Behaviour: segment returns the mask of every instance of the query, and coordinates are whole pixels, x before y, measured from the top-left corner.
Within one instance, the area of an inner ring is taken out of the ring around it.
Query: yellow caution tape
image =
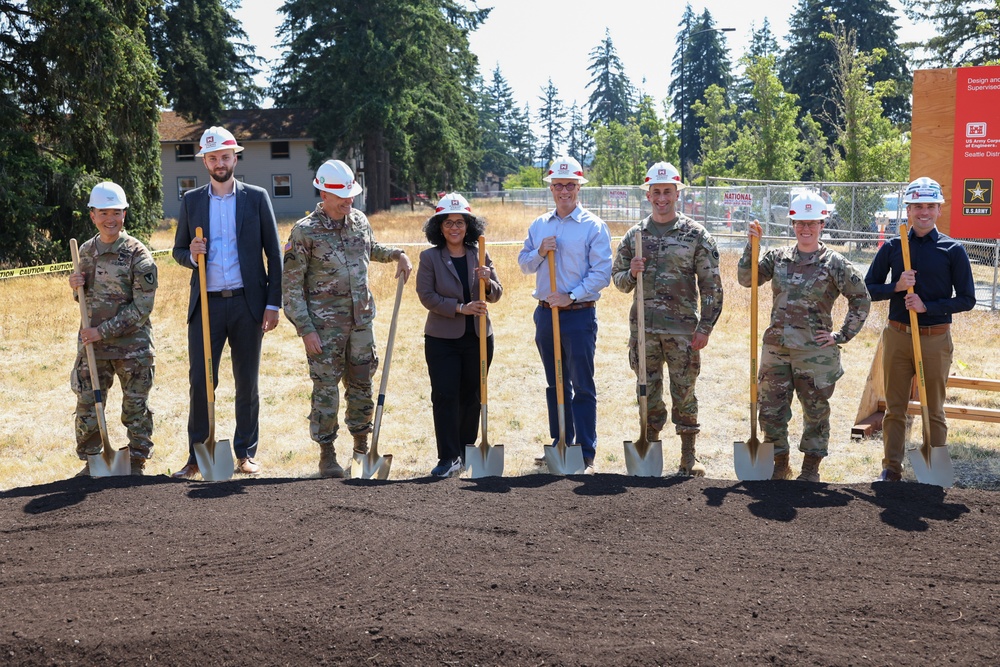
[[[30,276],[44,275],[69,271],[73,268],[72,262],[64,262],[47,265],[0,270],[0,279]],[[172,250],[158,250],[151,253],[154,258],[171,255]]]

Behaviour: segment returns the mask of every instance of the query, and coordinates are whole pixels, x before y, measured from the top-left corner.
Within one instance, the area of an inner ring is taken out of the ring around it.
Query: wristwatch
[[[568,295],[572,303],[575,303],[577,300],[575,296],[571,293],[568,294]]]

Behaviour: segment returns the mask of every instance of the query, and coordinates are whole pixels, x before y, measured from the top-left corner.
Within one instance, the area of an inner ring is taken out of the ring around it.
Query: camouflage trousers
[[[677,433],[700,433],[698,418],[698,403],[695,391],[695,385],[701,369],[700,351],[691,348],[691,335],[651,334],[647,332],[645,340],[647,383],[647,428],[659,431],[663,429],[668,417],[663,396],[663,366],[667,366],[669,377],[669,386],[672,403],[670,417]],[[631,369],[638,375],[639,366],[637,353],[638,338],[634,331],[629,340],[629,361]]]
[[[798,451],[822,457],[827,456],[830,433],[829,417],[831,413],[829,401],[834,392],[836,381],[843,375],[839,349],[835,346],[820,349],[800,350],[765,344],[763,348],[759,374],[759,419],[765,440],[773,442],[775,454],[789,452],[788,424],[792,414],[791,407],[793,394],[797,394],[803,413],[803,428]]]
[[[317,356],[308,356],[310,376],[313,381],[310,421],[310,436],[317,443],[324,444],[333,443],[339,430],[338,417],[340,399],[338,386],[343,380],[346,405],[345,421],[350,432],[354,434],[371,432],[374,408],[372,379],[378,367],[378,359],[375,347],[372,325],[356,326],[348,324],[340,328],[318,329],[323,351]]]
[[[155,376],[155,362],[153,358],[134,359],[97,359],[98,382],[106,408],[107,393],[117,376],[121,383],[123,395],[121,421],[127,429],[131,459],[150,459],[152,451],[153,417],[148,405],[148,398]],[[78,356],[71,374],[71,388],[77,397],[75,421],[76,453],[82,461],[87,455],[101,454],[102,446],[96,411],[95,396],[92,387],[90,369],[84,352]]]

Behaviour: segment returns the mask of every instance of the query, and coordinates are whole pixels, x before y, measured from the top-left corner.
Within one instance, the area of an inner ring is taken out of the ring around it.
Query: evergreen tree
[[[716,28],[714,20],[707,9],[696,19],[689,3],[680,21],[679,45],[674,57],[672,67],[673,79],[669,87],[669,94],[674,101],[675,115],[682,129],[680,140],[680,161],[686,164],[678,165],[682,171],[700,155],[700,130],[703,126],[701,118],[693,112],[694,101],[703,100],[706,89],[713,84],[727,91],[730,86],[730,66],[721,31]]]
[[[515,109],[515,117],[509,127],[510,137],[510,142],[513,147],[518,164],[522,166],[533,166],[537,155],[537,140],[531,126],[531,112],[530,105],[526,104],[523,110]]]
[[[835,126],[839,123],[837,106],[830,92],[834,89],[832,70],[836,65],[837,57],[832,43],[819,35],[829,30],[829,15],[834,15],[846,31],[856,31],[859,50],[870,52],[876,48],[883,48],[887,54],[872,68],[873,82],[889,81],[894,83],[895,90],[884,95],[883,104],[887,118],[898,124],[908,123],[910,114],[909,95],[912,84],[905,57],[897,42],[896,14],[888,0],[802,0],[790,20],[789,46],[779,64],[780,76],[786,90],[799,95],[801,108],[822,124],[824,132],[831,141],[836,137]]]
[[[927,50],[928,55],[918,62],[941,67],[974,66],[1000,63],[1000,0],[903,0],[906,13],[912,20],[935,23],[936,34],[920,45]]]
[[[621,124],[626,124],[631,113],[633,93],[631,85],[624,72],[624,67],[614,47],[609,30],[606,29],[605,38],[599,45],[590,51],[590,64],[587,69],[593,75],[586,88],[593,88],[588,101],[589,124],[599,123],[606,124],[614,120]]]
[[[639,129],[643,145],[643,161],[647,166],[666,159],[665,142],[665,132],[664,123],[657,114],[654,100],[649,94],[643,94],[640,98],[635,122]]]
[[[516,171],[519,163],[512,140],[519,131],[512,131],[511,125],[517,123],[517,109],[510,86],[497,65],[493,71],[488,85],[482,85],[478,95],[479,105],[478,110],[482,152],[480,167],[483,173],[491,173],[501,179]]]
[[[641,133],[634,121],[630,120],[625,126],[613,120],[607,125],[592,125],[595,144],[595,154],[591,173],[597,185],[626,185],[642,183],[648,166],[644,161],[644,147]]]
[[[758,30],[755,24],[751,24],[750,36],[747,49],[741,62],[744,62],[744,73],[738,77],[733,87],[734,91],[733,97],[739,113],[753,109],[753,98],[752,93],[753,83],[745,73],[745,66],[747,62],[752,62],[758,58],[769,56],[779,57],[780,50],[776,38],[771,30],[769,20],[765,17],[762,26]]]
[[[736,111],[734,107],[726,102],[723,88],[713,84],[706,89],[704,95],[706,101],[697,100],[693,106],[693,112],[703,121],[700,130],[701,148],[700,163],[696,169],[698,176],[689,176],[688,182],[693,183],[697,181],[703,182],[709,176],[729,176],[729,168],[733,155],[733,139],[736,129],[735,117]]]
[[[741,114],[741,126],[733,149],[737,176],[767,180],[796,180],[800,178],[802,169],[801,157],[805,150],[796,121],[799,115],[796,95],[785,92],[775,73],[775,56],[763,56],[744,60],[747,77],[751,83],[752,107]]]
[[[240,22],[232,14],[239,0],[164,0],[163,4],[156,4],[149,17],[149,35],[151,47],[161,72],[161,84],[170,106],[187,119],[215,123],[226,108],[256,108],[264,92],[254,83],[254,76],[260,71],[256,65],[261,59],[257,57]]]
[[[569,121],[570,125],[567,152],[571,156],[578,160],[582,165],[587,164],[591,152],[593,147],[593,140],[587,124],[584,120],[582,112],[574,100],[569,112]]]
[[[416,183],[434,190],[468,184],[475,171],[478,127],[474,104],[476,59],[469,49],[468,34],[484,21],[490,10],[467,10],[458,0],[369,0],[360,3],[353,0],[287,0],[281,9],[286,17],[279,29],[285,51],[273,77],[273,93],[278,104],[319,109],[311,130],[316,139],[315,166],[336,150],[344,155],[359,147],[364,157],[369,212],[388,209],[393,179],[399,189],[412,189]]]
[[[161,216],[162,200],[157,126],[162,98],[157,85],[158,76],[144,34],[149,8],[148,0],[112,2],[101,0],[36,0],[28,4],[0,3],[0,25],[15,27],[15,32],[5,32],[0,48],[8,68],[0,70],[0,137],[0,185],[16,183],[15,189],[0,188],[0,202],[6,202],[12,193],[15,204],[0,216],[0,233],[16,242],[0,251],[0,263],[66,259],[70,237],[89,238],[94,230],[85,213],[90,188],[99,180],[113,180],[123,187],[131,204],[126,227],[139,238],[147,238]],[[29,222],[23,231],[7,228],[20,222]],[[31,230],[33,238],[25,238],[24,231]]]
[[[566,112],[563,104],[558,97],[558,92],[550,77],[547,86],[542,89],[542,95],[538,98],[541,104],[536,117],[542,127],[541,147],[539,157],[547,167],[556,157],[561,154],[565,130]]]

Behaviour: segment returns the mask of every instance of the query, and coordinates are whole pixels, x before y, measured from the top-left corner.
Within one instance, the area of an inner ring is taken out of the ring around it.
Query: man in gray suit
[[[275,216],[267,193],[264,189],[237,181],[234,176],[238,153],[243,150],[230,132],[221,127],[211,127],[202,134],[200,156],[211,178],[209,184],[189,191],[183,196],[172,255],[180,265],[192,269],[188,322],[190,409],[188,425],[189,455],[185,466],[172,477],[190,480],[200,473],[193,452],[193,443],[205,441],[209,429],[197,255],[207,257],[206,271],[213,369],[213,376],[217,385],[219,359],[227,340],[230,346],[235,387],[236,428],[233,443],[238,473],[258,474],[261,468],[255,460],[259,431],[258,375],[263,334],[277,326],[280,311],[282,262]],[[203,229],[204,239],[196,239],[196,227]]]

